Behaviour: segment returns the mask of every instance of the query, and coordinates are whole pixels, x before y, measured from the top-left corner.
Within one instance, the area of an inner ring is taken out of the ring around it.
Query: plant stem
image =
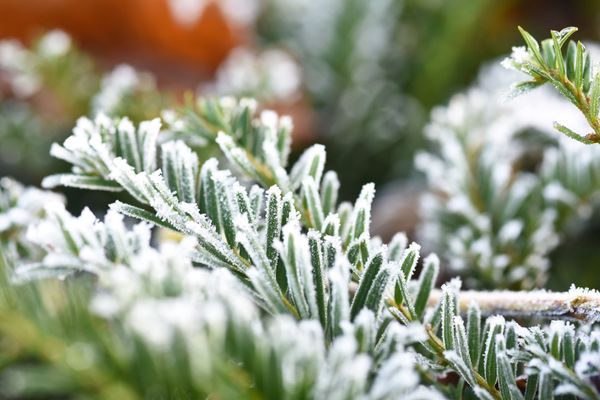
[[[525,292],[521,291],[461,291],[458,305],[461,313],[466,313],[470,304],[475,302],[479,307],[483,315],[492,315],[496,314],[514,317],[541,317],[575,319],[586,322],[600,322],[600,292],[580,289],[572,289],[567,292],[553,292],[542,290]],[[442,292],[438,290],[433,290],[427,303],[432,306],[436,304],[441,300]]]

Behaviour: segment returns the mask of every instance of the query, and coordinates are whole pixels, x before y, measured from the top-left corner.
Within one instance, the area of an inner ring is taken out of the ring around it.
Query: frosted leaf
[[[323,223],[322,233],[330,233],[334,234],[331,236],[337,236],[339,235],[340,227],[340,220],[338,214],[328,214]]]
[[[323,212],[323,208],[321,202],[320,197],[317,190],[317,186],[315,182],[312,177],[306,177],[302,183],[302,196],[307,206],[311,224],[315,229],[320,230],[322,229],[324,216]]]
[[[233,138],[223,132],[219,132],[216,141],[225,155],[232,164],[238,168],[241,172],[249,177],[258,181],[262,178],[252,162],[250,160],[246,151],[236,145]]]
[[[588,352],[581,355],[575,366],[575,371],[579,377],[591,377],[597,375],[600,371],[600,354],[596,353]]]
[[[505,243],[509,243],[514,241],[520,236],[524,226],[523,221],[514,219],[516,220],[511,220],[505,223],[500,230],[498,234],[498,238],[501,242]]]
[[[574,395],[578,397],[579,398],[585,398],[587,397],[585,392],[584,392],[579,388],[575,385],[568,383],[562,383],[558,385],[554,391],[554,394],[558,396],[570,395]]]
[[[544,189],[544,196],[547,200],[552,201],[560,201],[570,205],[576,205],[578,200],[575,195],[567,190],[558,182],[550,182]]]
[[[110,114],[116,110],[120,103],[126,95],[130,94],[135,90],[142,85],[154,86],[153,80],[148,76],[139,74],[131,65],[122,64],[115,67],[110,73],[103,77],[100,91],[96,94],[92,100],[92,107],[97,112],[102,111]]]
[[[354,334],[360,338],[360,347],[368,349],[374,347],[377,332],[376,331],[377,326],[376,321],[376,317],[374,313],[370,309],[362,308],[353,321],[352,331],[354,329]]]
[[[133,167],[123,158],[118,157],[113,160],[113,167],[110,174],[110,178],[118,182],[122,187],[139,201],[143,203],[147,203],[151,199],[155,197],[152,192],[152,190],[148,185],[147,176],[141,173],[139,175],[135,173],[134,167]]]
[[[195,235],[197,238],[200,246],[208,253],[237,270],[241,271],[245,270],[245,266],[233,252],[231,248],[224,243],[221,239],[217,237],[213,227],[208,227],[204,224],[192,221],[185,222],[185,230],[191,234]]]
[[[471,367],[466,364],[463,357],[455,351],[451,350],[444,352],[444,356],[450,363],[459,373],[462,378],[472,387],[476,386],[475,379]]]
[[[318,144],[312,146],[303,152],[299,159],[294,165],[290,173],[290,179],[293,190],[297,189],[305,178],[310,175],[318,185],[320,183],[324,168],[326,156],[324,146]]]
[[[186,130],[187,124],[185,120],[179,117],[179,116],[174,110],[170,109],[166,109],[161,111],[161,118],[164,122],[169,130],[169,131],[174,132],[183,132]]]
[[[250,268],[245,272],[253,285],[254,289],[262,300],[267,310],[273,314],[277,314],[286,308],[281,299],[281,296],[279,291],[275,289],[271,279],[266,272],[257,268]]]
[[[490,331],[493,326],[504,326],[505,322],[505,318],[500,315],[497,315],[490,317],[486,320],[489,325],[490,327]]]
[[[150,121],[143,121],[140,125],[138,132],[143,141],[142,146],[144,161],[144,171],[151,173],[156,169],[156,141],[160,132],[161,123],[159,118],[156,118]]]
[[[334,341],[332,345],[319,378],[316,389],[317,391],[316,397],[340,400],[355,396],[363,391],[366,385],[366,381],[371,362],[369,358],[362,354],[356,355],[357,344],[354,338],[349,335],[344,335]]]
[[[262,243],[254,230],[250,225],[246,214],[242,214],[237,216],[234,221],[234,225],[238,228],[236,235],[236,241],[242,244],[250,256],[254,264],[274,279],[274,272],[271,267],[270,263]]]
[[[90,305],[90,310],[94,313],[104,318],[111,318],[117,315],[118,311],[121,309],[121,305],[117,299],[111,295],[104,293],[100,293],[95,296]]]
[[[51,220],[42,220],[36,225],[31,225],[27,231],[27,239],[33,243],[49,249],[55,247],[61,249],[66,246],[62,232],[62,230],[56,220],[56,217]],[[61,210],[58,211],[60,214]]]
[[[153,301],[143,301],[136,302],[128,313],[127,318],[127,323],[131,329],[152,345],[160,349],[166,349],[176,331],[181,330],[184,332],[188,329],[192,328],[195,322],[193,317],[195,314],[193,304],[184,300],[173,299],[175,300],[157,302]]]
[[[266,159],[266,163],[273,173],[278,186],[287,191],[289,187],[289,178],[287,172],[283,167],[281,163],[281,156],[275,146],[275,142],[265,141],[263,144],[263,150]]]
[[[310,254],[307,237],[300,232],[300,225],[297,217],[292,217],[288,223],[282,229],[283,242],[279,243],[274,243],[274,247],[279,253],[285,265],[290,293],[301,316],[305,318],[316,317],[318,313],[316,302],[315,289],[314,283],[312,277],[312,265],[310,259]]]
[[[549,328],[549,334],[550,336],[557,335],[561,337],[562,337],[568,332],[572,335],[574,335],[575,331],[573,325],[569,324],[568,322],[555,320],[556,321],[551,321]]]
[[[370,398],[376,399],[380,399],[397,396],[402,394],[407,395],[414,391],[419,383],[419,376],[415,369],[415,360],[413,354],[404,353],[400,353],[394,355],[384,362],[370,392]]]
[[[403,344],[407,344],[421,342],[427,340],[427,334],[423,326],[417,323],[413,323],[408,325],[400,327],[400,326],[394,328],[401,328],[396,330],[395,335],[398,341]]]

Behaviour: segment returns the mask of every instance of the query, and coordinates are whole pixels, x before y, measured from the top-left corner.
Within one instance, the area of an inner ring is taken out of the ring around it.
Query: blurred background
[[[126,115],[137,121],[159,115],[161,110],[182,102],[186,92],[202,95],[254,96],[265,106],[292,116],[295,124],[294,143],[297,151],[317,141],[328,146],[328,167],[339,172],[344,199],[354,199],[364,182],[375,182],[381,196],[375,206],[374,229],[386,239],[396,230],[406,230],[412,238],[419,219],[418,207],[425,180],[414,168],[414,154],[428,147],[423,132],[433,106],[447,103],[453,93],[467,88],[477,75],[481,64],[509,53],[512,46],[521,43],[516,25],[525,26],[535,37],[546,37],[549,30],[571,25],[580,27],[579,39],[600,40],[600,2],[593,0],[370,0],[0,0],[0,176],[9,175],[25,183],[38,185],[43,177],[67,168],[47,155],[51,143],[66,138],[79,115],[92,115],[101,110],[115,116]],[[78,212],[84,204],[95,204],[99,210],[113,199],[96,193],[66,192],[71,210]]]

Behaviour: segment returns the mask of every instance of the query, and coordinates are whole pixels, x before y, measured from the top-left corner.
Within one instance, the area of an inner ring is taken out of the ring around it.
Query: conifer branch
[[[514,47],[512,56],[506,59],[503,64],[507,67],[521,71],[531,76],[532,80],[518,84],[514,89],[519,93],[541,85],[545,83],[550,83],[567,99],[582,112],[593,132],[588,134],[579,134],[555,121],[554,126],[560,132],[585,144],[600,143],[600,120],[599,116],[600,92],[600,76],[593,66],[589,53],[580,41],[576,43],[568,40],[578,29],[574,27],[568,27],[558,31],[551,31],[551,38],[543,40],[541,44],[530,34],[519,26],[520,32],[528,48]],[[563,49],[568,43],[566,56]]]

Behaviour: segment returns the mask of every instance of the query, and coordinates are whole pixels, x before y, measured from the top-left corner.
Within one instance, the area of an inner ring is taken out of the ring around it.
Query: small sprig
[[[588,134],[578,134],[558,122],[554,122],[555,129],[569,137],[585,144],[600,143],[600,120],[598,116],[600,104],[600,73],[593,71],[589,53],[580,41],[575,42],[567,40],[578,30],[574,27],[569,27],[559,31],[551,31],[551,38],[544,40],[540,43],[520,26],[519,31],[523,37],[527,47],[515,47],[511,56],[502,63],[505,67],[515,69],[529,75],[533,79],[517,84],[514,88],[514,93],[518,94],[546,83],[551,83],[559,92],[582,112],[593,131]],[[566,55],[562,50],[568,41]]]
[[[170,141],[160,144],[161,124],[159,119],[142,122],[137,128],[127,119],[116,120],[100,115],[93,121],[82,117],[65,144],[52,146],[51,154],[72,164],[72,173],[47,177],[42,184],[49,188],[60,185],[96,190],[125,191],[135,200],[134,204],[116,202],[110,207],[120,213],[194,237],[198,244],[191,256],[195,263],[211,268],[223,267],[230,270],[246,284],[262,308],[272,314],[289,313],[298,319],[318,319],[330,338],[340,335],[346,318],[356,319],[366,307],[380,319],[385,293],[395,278],[395,264],[389,260],[387,247],[371,239],[369,234],[371,207],[375,189],[373,184],[366,184],[354,206],[336,203],[339,183],[334,172],[324,173],[325,148],[317,144],[306,150],[290,168],[286,169],[290,146],[291,120],[266,110],[256,117],[253,102],[224,98],[219,101],[201,100],[178,121],[189,131],[181,135],[202,137],[208,145],[215,143],[239,179],[228,170],[219,169],[219,161],[213,157],[202,164],[196,153],[182,141]],[[359,282],[357,294],[350,304],[346,293],[351,279]],[[248,189],[247,180],[258,183]],[[397,249],[395,257],[403,254]]]

